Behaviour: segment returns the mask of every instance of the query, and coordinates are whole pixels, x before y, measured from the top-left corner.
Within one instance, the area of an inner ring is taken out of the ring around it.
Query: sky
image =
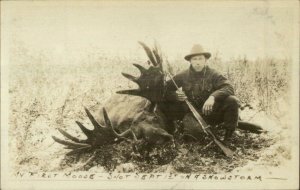
[[[253,59],[260,57],[274,57],[283,58],[291,56],[294,50],[295,40],[299,40],[298,5],[297,1],[191,1],[116,1],[110,2],[104,1],[10,1],[2,2],[2,38],[6,39],[8,44],[21,44],[31,51],[36,53],[42,51],[50,54],[58,60],[66,60],[65,57],[71,57],[75,58],[94,49],[108,55],[119,55],[128,57],[145,55],[137,41],[142,41],[152,46],[156,40],[170,60],[183,57],[188,54],[193,44],[201,44],[208,52],[217,53],[222,58],[226,60],[234,57],[243,56]]]

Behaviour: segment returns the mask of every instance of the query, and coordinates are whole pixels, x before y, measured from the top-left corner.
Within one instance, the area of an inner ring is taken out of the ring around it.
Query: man
[[[225,143],[229,141],[238,124],[238,100],[234,95],[234,90],[232,86],[225,77],[215,70],[210,68],[207,61],[211,56],[210,52],[205,52],[199,44],[193,46],[190,55],[185,56],[185,60],[190,61],[190,66],[187,70],[175,75],[173,79],[179,87],[183,89],[177,89],[171,80],[167,81],[167,88],[166,99],[170,101],[182,103],[181,111],[184,113],[184,128],[186,132],[192,136],[202,132],[202,130],[197,122],[187,107],[184,103],[185,98],[189,100],[202,116],[208,124],[213,125],[222,124],[226,130],[224,139]]]

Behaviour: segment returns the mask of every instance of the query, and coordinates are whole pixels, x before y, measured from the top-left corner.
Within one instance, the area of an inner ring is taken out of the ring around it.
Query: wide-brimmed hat
[[[204,51],[201,45],[199,44],[195,44],[192,48],[190,54],[189,54],[184,57],[187,61],[191,61],[189,60],[194,56],[199,55],[203,55],[207,58],[205,59],[209,59],[211,57],[211,53]]]

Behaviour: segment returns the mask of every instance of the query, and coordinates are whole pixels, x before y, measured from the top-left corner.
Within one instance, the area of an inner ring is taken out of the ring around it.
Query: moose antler
[[[156,42],[155,45],[153,49],[154,50],[152,50],[142,42],[139,41],[138,43],[143,47],[150,61],[153,65],[153,66],[158,67],[162,70],[163,69],[162,66],[163,61],[161,53],[158,53],[162,51],[160,51],[158,46]]]
[[[126,94],[144,97],[145,98],[149,100],[153,103],[160,101],[161,99],[163,89],[164,81],[164,76],[162,68],[162,57],[157,46],[157,44],[153,50],[152,50],[146,45],[142,42],[138,42],[143,48],[145,51],[149,59],[153,66],[151,66],[147,69],[142,66],[138,64],[132,64],[140,70],[141,75],[138,77],[136,77],[126,73],[122,73],[123,76],[132,81],[138,84],[139,88],[140,89],[134,89],[117,91],[117,93],[122,94]]]
[[[71,135],[65,131],[61,129],[58,129],[60,133],[68,139],[69,140],[63,140],[53,136],[52,137],[55,141],[66,146],[67,149],[71,149],[73,150],[67,154],[72,154],[81,151],[86,150],[104,145],[108,144],[112,144],[116,142],[118,142],[118,140],[125,139],[125,135],[121,136],[114,130],[105,108],[103,108],[103,112],[105,124],[105,126],[103,126],[97,122],[93,115],[90,112],[86,107],[85,111],[87,115],[94,127],[94,129],[92,130],[86,128],[83,124],[78,121],[76,121],[77,124],[85,135],[86,135],[87,139],[86,140],[82,140],[75,137]]]
[[[143,47],[147,55],[151,62],[154,66],[157,66],[158,64],[155,59],[151,50],[151,49],[142,42],[139,41],[138,43]]]

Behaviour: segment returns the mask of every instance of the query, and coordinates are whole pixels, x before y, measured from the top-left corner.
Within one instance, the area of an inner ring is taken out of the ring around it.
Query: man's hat
[[[201,45],[197,44],[195,44],[192,48],[190,54],[189,54],[184,57],[187,61],[191,61],[189,60],[194,56],[199,55],[203,55],[207,58],[205,59],[209,59],[211,57],[211,53],[204,51]]]

